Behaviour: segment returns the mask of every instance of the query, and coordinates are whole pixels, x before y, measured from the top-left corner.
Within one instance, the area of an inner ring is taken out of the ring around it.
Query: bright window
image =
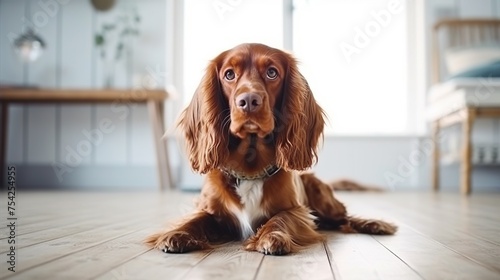
[[[184,67],[185,103],[189,102],[200,81],[208,62],[221,52],[243,43],[258,42],[282,49],[283,43],[283,1],[255,0],[250,1],[238,0],[184,0]]]
[[[301,71],[307,79],[317,100],[327,113],[330,121],[327,133],[356,135],[365,134],[404,134],[409,132],[407,73],[407,36],[405,0],[294,0],[293,41],[294,55],[300,60]]]
[[[409,89],[407,85],[408,66],[407,35],[407,8],[404,0],[294,0],[292,34],[283,34],[284,18],[292,15],[284,15],[283,1],[255,0],[250,1],[238,0],[184,0],[184,63],[183,67],[184,91],[184,103],[189,102],[203,74],[208,61],[224,50],[245,42],[258,42],[282,49],[284,37],[293,36],[293,51],[300,64],[300,69],[308,81],[317,100],[329,116],[329,124],[325,133],[337,135],[389,135],[409,133]]]

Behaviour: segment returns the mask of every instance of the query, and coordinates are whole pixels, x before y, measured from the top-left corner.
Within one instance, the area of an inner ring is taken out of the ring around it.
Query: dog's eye
[[[278,75],[278,71],[276,70],[277,69],[272,67],[267,70],[267,76],[268,78],[274,80],[272,79],[276,79]]]
[[[227,69],[224,75],[225,79],[228,80],[233,80],[235,78],[235,74],[233,70],[229,69],[228,71]]]

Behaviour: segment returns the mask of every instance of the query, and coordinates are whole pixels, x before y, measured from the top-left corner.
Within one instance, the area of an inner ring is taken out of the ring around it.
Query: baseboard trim
[[[82,165],[67,171],[55,171],[53,165],[33,165],[9,164],[15,166],[16,171],[15,182],[19,190],[46,190],[48,189],[61,190],[65,189],[70,190],[76,189],[99,190],[153,190],[158,189],[157,175],[155,166],[116,166],[112,165],[98,166]]]

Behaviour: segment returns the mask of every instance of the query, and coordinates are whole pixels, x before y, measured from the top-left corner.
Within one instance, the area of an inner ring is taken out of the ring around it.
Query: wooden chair
[[[442,51],[450,47],[466,47],[491,42],[500,43],[500,20],[494,19],[451,19],[439,21],[434,25],[433,32],[432,83],[436,84],[440,82],[445,69]],[[432,138],[434,145],[433,153],[432,176],[432,184],[435,191],[439,190],[439,173],[440,157],[439,136],[442,128],[455,124],[462,124],[462,148],[460,164],[461,164],[461,176],[460,187],[462,194],[470,194],[472,188],[471,183],[472,165],[471,161],[472,157],[472,152],[471,133],[475,120],[479,118],[487,118],[500,117],[500,107],[478,107],[471,105],[467,105],[462,108],[458,108],[450,113],[437,118],[432,121]]]

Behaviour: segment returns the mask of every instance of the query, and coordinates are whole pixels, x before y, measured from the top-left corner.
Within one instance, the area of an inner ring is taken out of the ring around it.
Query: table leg
[[[466,108],[464,112],[465,112],[465,117],[463,123],[463,148],[462,152],[461,173],[461,193],[467,195],[471,193],[471,181],[472,165],[471,161],[472,157],[472,148],[471,137],[473,124],[475,120],[476,113],[475,108]]]
[[[6,151],[7,147],[8,111],[8,102],[1,102],[0,105],[0,191],[7,187],[6,176],[7,171],[6,169],[7,155]]]
[[[439,119],[434,122],[433,121],[432,134],[433,151],[432,170],[432,186],[434,191],[438,191],[440,187],[440,143],[439,139],[440,127]]]
[[[163,137],[165,132],[165,127],[163,117],[163,101],[148,101],[148,110],[150,115],[150,119],[152,124],[153,135],[155,143],[156,148],[157,168],[160,190],[170,189],[173,188],[173,183],[172,176],[170,168],[168,152],[166,142]]]

